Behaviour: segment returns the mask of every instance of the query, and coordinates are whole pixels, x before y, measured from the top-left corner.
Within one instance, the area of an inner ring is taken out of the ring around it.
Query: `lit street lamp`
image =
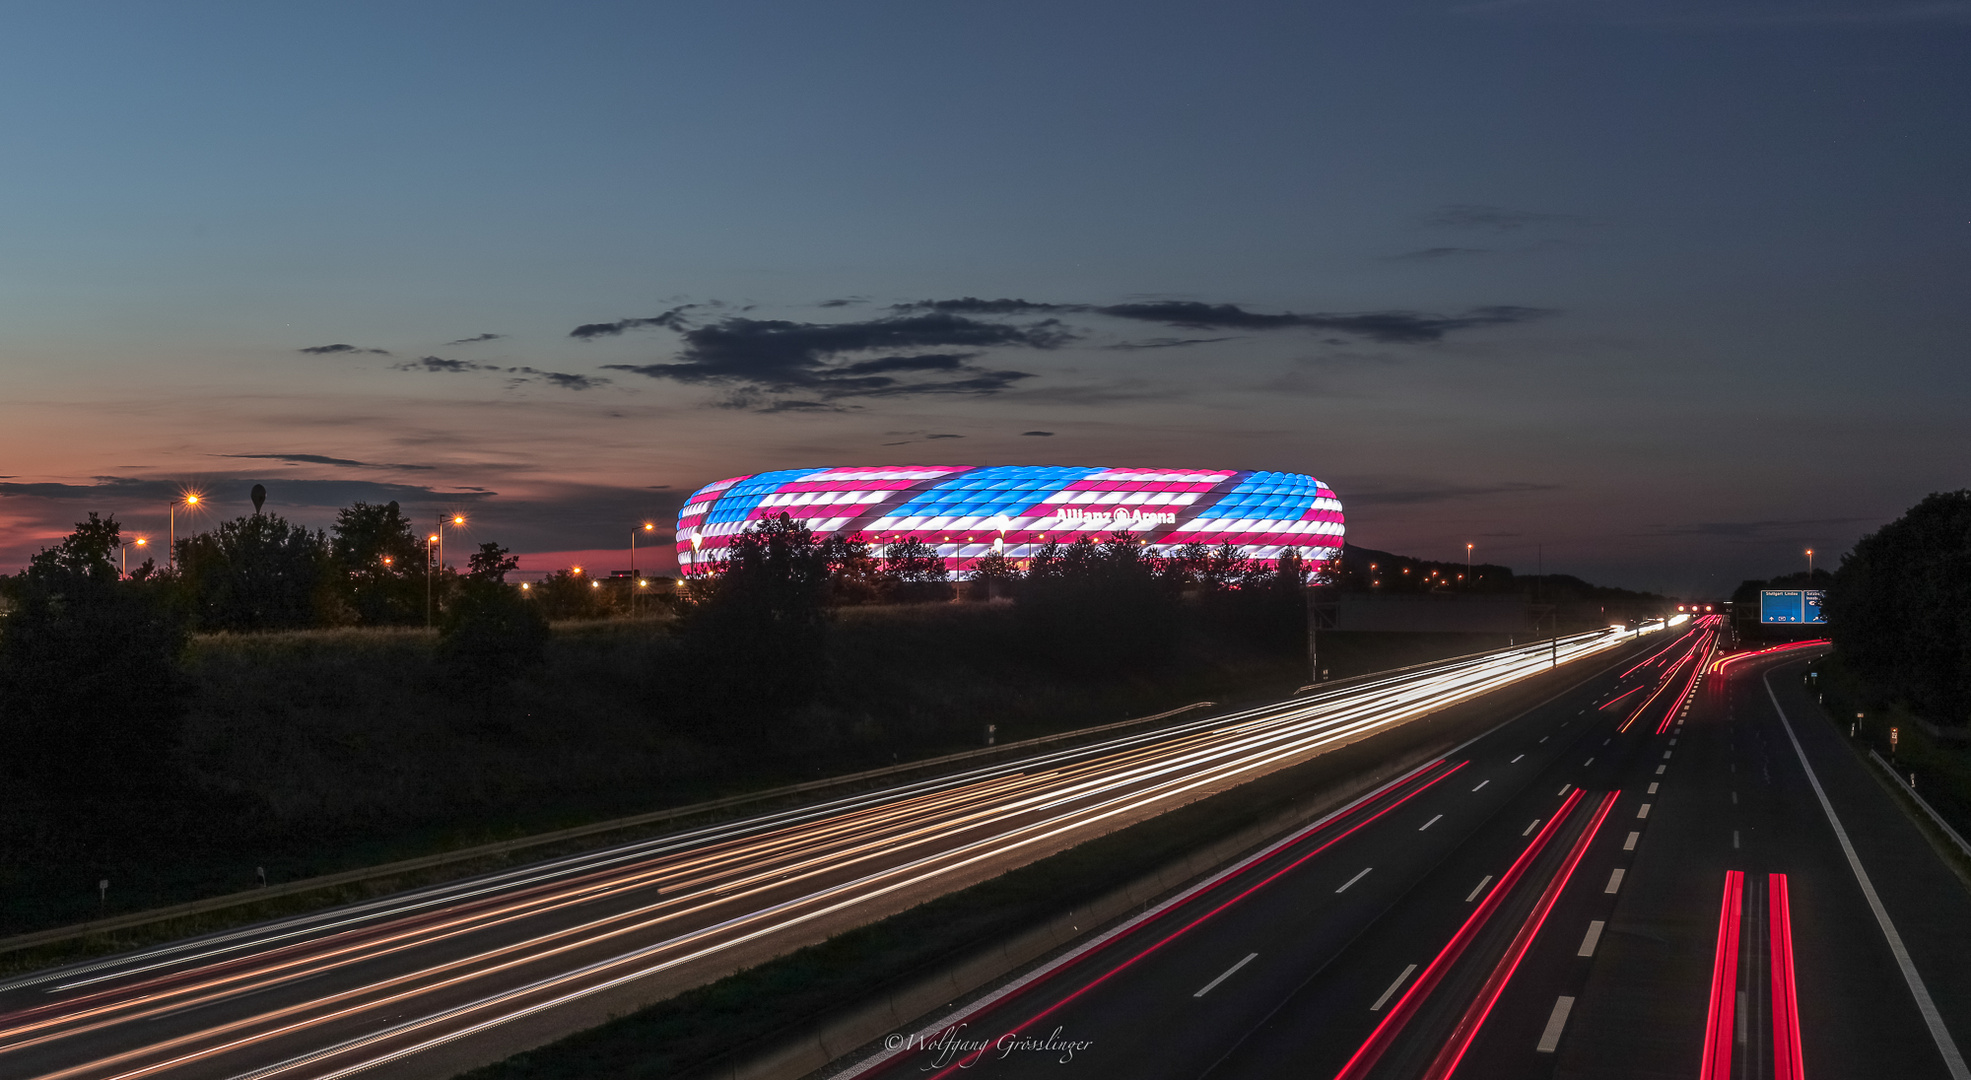
[[[1813,566],[1814,550],[1810,548],[1805,550],[1805,554],[1807,559],[1808,575],[1808,587],[1811,587],[1813,583]]]
[[[170,506],[170,565],[175,571],[175,550],[176,546],[175,529],[175,512],[181,501],[174,501]],[[201,496],[196,493],[186,493],[181,503],[189,509],[195,509],[201,500]]]
[[[127,563],[129,542],[120,545],[122,560],[122,575],[125,579],[129,576]],[[147,546],[148,542],[147,538],[139,537],[132,542],[136,546],[142,547]]]
[[[654,523],[645,523],[638,529],[633,530],[630,534],[630,543],[629,547],[631,578],[641,585],[636,572],[635,554],[638,532],[651,533],[656,529]],[[636,592],[634,586],[631,591],[630,604],[630,611],[633,616],[636,610]]]

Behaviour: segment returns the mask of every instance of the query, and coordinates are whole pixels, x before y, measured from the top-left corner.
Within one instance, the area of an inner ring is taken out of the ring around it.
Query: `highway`
[[[1262,708],[734,822],[16,979],[0,984],[0,1076],[99,1080],[147,1077],[327,1077],[437,1075],[577,1029],[625,1006],[820,938],[1207,795],[1565,664],[1639,646],[1626,634],[1598,632],[1398,673]],[[1386,870],[1353,895],[1375,897],[1394,874]],[[1416,784],[1444,774],[1475,775],[1473,768],[1438,765]]]
[[[973,1002],[873,1048],[837,1076],[1086,1076],[1123,1078],[1370,1077],[1935,1077],[1967,1080],[1960,1050],[1971,1038],[1971,895],[1840,741],[1799,679],[1818,646],[1722,658],[1702,624],[1626,670],[1612,671],[1382,788]]]

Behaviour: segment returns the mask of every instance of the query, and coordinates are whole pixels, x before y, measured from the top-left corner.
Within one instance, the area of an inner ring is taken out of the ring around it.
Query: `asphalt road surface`
[[[1130,1078],[1387,1077],[1966,1077],[1960,1048],[1971,1044],[1971,894],[1846,747],[1801,680],[1815,647],[1723,659],[1702,628],[1670,641],[1652,658],[1537,708],[951,1015],[893,1038],[841,1077],[966,1075]]]
[[[826,936],[1062,848],[1548,670],[1553,658],[1546,643],[1361,683],[1260,709],[723,825],[0,983],[0,1076],[63,1078],[428,1076],[525,1048],[739,966]],[[1637,647],[1614,633],[1562,639],[1555,650],[1563,663]],[[1340,900],[1386,903],[1386,885],[1406,872],[1387,864]],[[1488,773],[1471,763],[1456,770],[1434,792]],[[1245,995],[1253,977],[1228,984],[1211,1006]],[[1427,841],[1458,840],[1466,828],[1449,819]],[[1476,799],[1483,806],[1516,784],[1503,783]]]

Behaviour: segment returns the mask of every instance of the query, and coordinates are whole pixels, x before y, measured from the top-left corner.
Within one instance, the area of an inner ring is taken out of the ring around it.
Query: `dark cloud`
[[[583,324],[571,331],[569,336],[583,340],[591,340],[598,337],[616,336],[635,328],[654,327],[681,330],[685,328],[683,313],[700,305],[686,304],[652,317],[630,318],[614,322]]]
[[[1102,307],[1100,313],[1116,317],[1160,322],[1193,329],[1244,329],[1259,330],[1297,328],[1343,332],[1379,341],[1413,343],[1439,341],[1447,332],[1523,322],[1552,314],[1544,309],[1514,306],[1492,306],[1473,309],[1461,315],[1448,316],[1402,311],[1319,314],[1272,314],[1251,312],[1232,304],[1208,304],[1192,301],[1160,301]]]
[[[867,302],[866,298],[856,297],[849,298],[839,298],[822,301],[819,306],[825,308],[837,308],[862,304]]]
[[[483,333],[478,335],[447,342],[445,346],[455,346],[504,339],[507,335],[492,333]]]
[[[1114,350],[1136,350],[1168,348],[1222,342],[1235,339],[1231,337],[1189,338],[1164,337],[1131,342],[1118,343],[1105,347]]]
[[[426,356],[414,361],[404,361],[392,366],[394,370],[407,371],[421,371],[444,373],[460,373],[479,370],[494,371],[500,370],[498,366],[432,356]]]
[[[935,440],[964,438],[966,436],[959,434],[937,433],[932,433],[925,436],[925,440]]]
[[[360,347],[343,343],[336,343],[327,345],[301,348],[296,350],[302,354],[321,355],[354,354],[392,355],[389,351],[381,349]]]
[[[525,366],[504,368],[505,373],[518,376],[508,381],[511,386],[537,379],[545,381],[560,388],[579,391],[592,389],[610,384],[612,380],[602,377],[541,370]]]
[[[1400,260],[1429,261],[1462,256],[1489,254],[1491,249],[1483,248],[1439,246],[1404,253],[1391,257]]]
[[[1056,304],[1014,299],[986,300],[968,297],[951,300],[923,301],[895,306],[903,310],[922,310],[955,315],[1004,315],[1060,313],[1087,313],[1137,321],[1154,322],[1195,330],[1252,330],[1309,329],[1347,333],[1379,341],[1414,343],[1439,341],[1448,332],[1528,321],[1553,313],[1549,310],[1516,306],[1488,306],[1451,316],[1404,311],[1305,314],[1252,312],[1236,304],[1177,300],[1148,301],[1111,305]]]
[[[1463,485],[1429,482],[1425,481],[1381,486],[1349,487],[1345,493],[1337,486],[1344,505],[1360,506],[1375,505],[1418,505],[1478,497],[1556,490],[1559,485],[1524,482],[1510,482],[1488,485]]]
[[[462,501],[489,497],[497,493],[483,490],[443,491],[423,486],[371,481],[290,479],[281,481],[272,492],[284,504],[311,506],[343,506],[358,500],[376,502],[394,499],[405,502]],[[141,503],[146,511],[163,505],[178,497],[186,486],[181,480],[102,476],[90,484],[46,483],[0,483],[0,498],[27,497],[68,502],[93,501],[108,507]],[[250,473],[202,478],[197,487],[206,494],[202,504],[212,513],[228,516],[236,505],[251,506],[246,492],[259,477]],[[181,532],[186,514],[180,513]]]
[[[1513,231],[1532,225],[1581,225],[1587,223],[1586,219],[1574,215],[1513,210],[1501,207],[1476,204],[1448,204],[1426,216],[1423,223],[1431,227],[1504,231]]]
[[[1723,538],[1752,538],[1779,535],[1792,535],[1825,527],[1880,523],[1886,519],[1882,517],[1834,517],[1836,518],[1726,522],[1709,522],[1660,527],[1653,535],[1700,536]]]
[[[923,301],[893,305],[894,310],[924,310],[955,314],[978,315],[1010,315],[1055,312],[1079,312],[1093,310],[1089,305],[1044,303],[1008,298],[989,300],[971,297],[954,299]]]
[[[732,387],[728,405],[757,409],[759,396],[806,392],[819,399],[804,403],[811,406],[842,398],[935,394],[992,394],[1033,376],[1028,372],[989,369],[972,364],[980,353],[894,351],[941,347],[974,350],[998,346],[1053,350],[1074,337],[1053,319],[1023,326],[986,322],[940,312],[839,323],[816,323],[729,317],[705,325],[678,327],[685,345],[675,362],[637,365],[605,365],[605,369],[629,371],[657,379]],[[862,353],[893,353],[864,359],[848,359]]]
[[[1040,437],[1049,437],[1054,436],[1055,432],[1037,431],[1028,431],[1021,433],[1023,436]]]
[[[433,470],[435,466],[423,465],[372,463],[313,454],[288,453],[219,454],[226,458],[275,460],[293,463],[318,464],[369,469],[406,470]]]

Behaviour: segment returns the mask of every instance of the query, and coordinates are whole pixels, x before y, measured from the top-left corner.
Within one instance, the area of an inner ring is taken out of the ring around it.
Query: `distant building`
[[[965,577],[973,560],[996,550],[1019,562],[1050,541],[1066,542],[1124,531],[1139,536],[1154,553],[1197,542],[1215,547],[1228,542],[1248,558],[1269,563],[1290,547],[1316,563],[1330,563],[1341,551],[1344,533],[1343,509],[1331,489],[1310,475],[1266,471],[1038,466],[885,466],[782,470],[717,481],[694,492],[680,512],[676,531],[679,564],[686,575],[699,573],[722,556],[732,537],[760,520],[786,513],[821,535],[859,535],[878,547],[913,537],[935,547],[956,576]]]

